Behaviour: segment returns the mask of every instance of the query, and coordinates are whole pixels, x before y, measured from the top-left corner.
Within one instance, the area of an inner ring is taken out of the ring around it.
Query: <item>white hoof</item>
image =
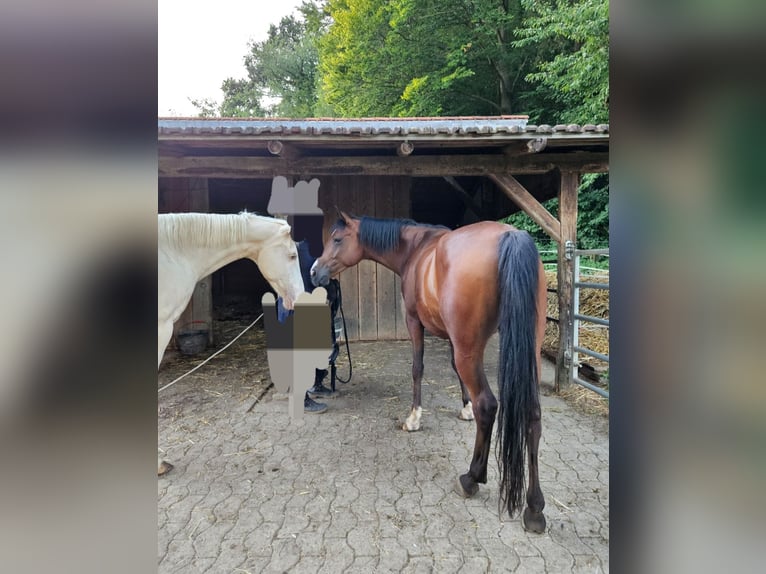
[[[472,408],[472,403],[473,402],[469,401],[458,414],[458,419],[466,421],[470,421],[474,420],[474,416]]]
[[[420,430],[420,424],[422,409],[422,407],[418,407],[415,409],[413,409],[403,425],[403,430],[410,432]]]

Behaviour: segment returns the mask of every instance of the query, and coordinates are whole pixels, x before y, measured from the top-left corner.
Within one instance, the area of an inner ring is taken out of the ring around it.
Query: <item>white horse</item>
[[[243,212],[238,214],[183,213],[158,215],[158,369],[173,332],[173,326],[186,308],[198,281],[227,264],[242,258],[254,260],[262,274],[283,300],[286,308],[291,309],[299,294],[305,291],[300,271],[296,246],[290,235],[290,225],[282,220]],[[163,462],[158,469],[158,475],[168,472],[173,466]]]

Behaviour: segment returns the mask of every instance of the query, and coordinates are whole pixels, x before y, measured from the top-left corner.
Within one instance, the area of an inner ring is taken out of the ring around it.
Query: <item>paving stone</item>
[[[396,572],[400,572],[408,560],[408,554],[406,549],[402,547],[396,538],[381,538],[378,543],[380,550],[380,565],[384,571]]]
[[[358,522],[356,527],[349,532],[346,539],[349,546],[354,550],[355,556],[377,556],[379,553],[378,538],[379,540],[377,522],[366,521],[364,522]]]
[[[517,572],[527,574],[546,574],[556,572],[555,570],[546,570],[546,564],[543,558],[538,556],[539,557],[523,557],[517,570]]]
[[[423,430],[412,434],[400,430],[412,399],[408,342],[354,343],[354,380],[339,388],[326,413],[294,423],[287,414],[287,401],[275,401],[270,391],[255,403],[262,390],[253,386],[251,397],[241,397],[242,366],[227,367],[223,356],[216,361],[216,382],[196,382],[192,375],[160,397],[159,442],[176,469],[158,480],[158,573],[306,573],[435,572],[441,573],[534,572],[608,572],[609,510],[608,426],[606,420],[581,414],[553,395],[542,395],[543,429],[540,450],[541,485],[546,501],[547,532],[538,535],[524,531],[518,518],[498,513],[498,471],[494,455],[490,457],[487,483],[469,500],[454,493],[455,480],[469,468],[475,435],[475,424],[456,419],[461,402],[446,343],[427,337],[425,374],[423,389]],[[486,360],[488,378],[494,387],[497,349],[490,344]],[[182,374],[160,370],[160,382]],[[551,376],[552,367],[546,362],[542,377]]]
[[[328,538],[326,541],[326,548],[325,561],[319,571],[321,573],[333,574],[342,572],[352,564],[355,558],[353,550],[346,542],[345,538]]]
[[[401,571],[404,574],[431,574],[434,570],[434,562],[432,558],[425,556],[411,556],[409,561]]]
[[[477,574],[487,572],[489,569],[489,559],[485,557],[473,556],[474,557],[467,558],[458,572],[462,574]]]

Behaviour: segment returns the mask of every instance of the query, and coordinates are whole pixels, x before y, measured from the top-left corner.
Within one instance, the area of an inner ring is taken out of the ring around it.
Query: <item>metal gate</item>
[[[580,290],[584,288],[609,290],[609,283],[599,283],[582,280],[580,260],[580,256],[609,256],[609,249],[577,250],[571,242],[567,242],[566,246],[567,252],[571,252],[574,266],[573,297],[573,323],[571,331],[571,340],[572,358],[570,376],[570,383],[574,382],[597,393],[609,399],[609,391],[599,387],[581,379],[578,371],[579,367],[578,354],[584,354],[596,358],[609,364],[609,356],[581,346],[579,342],[579,328],[581,322],[595,324],[608,329],[610,320],[596,317],[580,314]]]

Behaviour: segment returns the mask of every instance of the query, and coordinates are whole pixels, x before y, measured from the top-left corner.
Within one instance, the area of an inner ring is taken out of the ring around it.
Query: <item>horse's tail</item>
[[[503,234],[499,244],[499,288],[500,304],[498,381],[499,387],[499,404],[496,450],[500,471],[500,504],[506,507],[511,517],[522,508],[525,485],[525,458],[529,423],[532,413],[539,409],[538,379],[536,350],[537,300],[539,277],[539,254],[531,237],[527,232],[514,230]]]

